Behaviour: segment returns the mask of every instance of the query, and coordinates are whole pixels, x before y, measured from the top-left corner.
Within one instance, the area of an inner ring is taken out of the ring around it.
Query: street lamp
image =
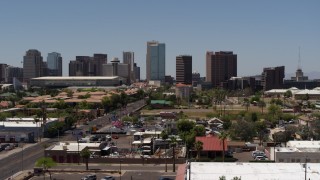
[[[123,161],[124,160],[120,160],[120,173],[119,171],[120,175],[120,180],[121,180],[122,173],[121,170],[121,164]]]
[[[18,146],[22,148],[21,153],[21,171],[23,171],[24,167],[23,160],[24,162],[23,152],[24,148],[23,150],[23,144],[22,143]]]
[[[167,159],[166,155],[167,157],[166,152],[166,146],[165,149],[165,157],[164,155],[165,161],[165,172],[167,172]]]

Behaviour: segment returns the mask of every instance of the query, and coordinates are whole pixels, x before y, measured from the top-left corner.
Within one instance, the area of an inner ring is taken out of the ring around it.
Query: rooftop
[[[63,77],[55,76],[48,76],[44,77],[40,77],[34,78],[31,79],[38,80],[109,80],[116,79],[119,77],[117,76],[67,76]]]
[[[64,150],[72,152],[73,151],[80,151],[85,148],[87,147],[92,148],[99,148],[100,144],[101,143],[85,143],[69,142],[60,142],[60,143],[55,145],[48,148],[46,149],[48,150],[52,150],[59,151]]]
[[[295,147],[300,149],[301,148],[316,148],[320,149],[320,141],[288,141],[287,146],[288,147]]]
[[[223,151],[222,139],[221,141],[217,136],[213,136],[209,135],[210,136],[206,136],[196,137],[196,141],[201,141],[203,144],[203,151]],[[225,150],[227,150],[227,142],[225,139]]]
[[[190,175],[192,180],[199,180],[197,179],[206,180],[218,179],[224,175],[227,179],[231,179],[236,176],[246,180],[299,180],[304,179],[305,175],[305,169],[303,168],[303,164],[297,163],[224,163],[202,162],[191,162],[191,173]],[[320,179],[320,166],[315,163],[307,163],[307,179]],[[186,170],[186,179],[190,180],[189,179],[189,170]]]

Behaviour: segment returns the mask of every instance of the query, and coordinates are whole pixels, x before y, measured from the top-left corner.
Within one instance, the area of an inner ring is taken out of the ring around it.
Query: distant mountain
[[[308,76],[309,80],[318,79],[320,79],[320,72],[316,71],[311,71],[313,72],[304,72],[304,76]],[[292,79],[290,78],[295,76],[295,73],[287,73],[289,74],[285,74],[285,79]]]

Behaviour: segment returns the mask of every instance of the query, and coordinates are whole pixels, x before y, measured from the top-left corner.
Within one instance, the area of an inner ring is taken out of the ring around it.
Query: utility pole
[[[174,143],[172,147],[173,149],[173,172],[175,172],[175,145]]]
[[[167,172],[167,158],[166,155],[167,157],[166,152],[166,146],[165,148],[165,172]]]
[[[306,155],[305,164],[305,180],[307,180],[307,161],[308,157]]]
[[[188,170],[189,174],[188,173],[189,176],[189,180],[191,180],[191,161],[189,161],[189,172]]]

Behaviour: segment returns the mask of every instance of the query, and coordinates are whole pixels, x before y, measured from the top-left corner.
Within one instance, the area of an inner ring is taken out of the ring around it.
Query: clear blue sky
[[[166,73],[175,76],[175,56],[183,54],[193,55],[193,70],[200,72],[201,76],[205,76],[205,54],[207,50],[218,51],[222,50],[233,51],[238,55],[238,75],[253,75],[262,73],[263,67],[286,65],[286,73],[291,73],[296,70],[298,63],[298,48],[301,47],[301,57],[303,72],[319,71],[320,62],[320,0],[314,0],[303,1],[299,0],[219,0],[160,0],[61,0],[47,1],[42,0],[0,1],[0,62],[22,67],[21,62],[25,53],[28,49],[39,49],[46,61],[47,53],[55,51],[62,54],[64,61],[64,75],[68,74],[68,61],[75,59],[76,55],[91,55],[95,53],[107,53],[109,61],[113,56],[122,59],[122,51],[130,50],[135,52],[136,61],[141,68],[141,76],[145,78],[146,41],[155,40],[166,44]]]

